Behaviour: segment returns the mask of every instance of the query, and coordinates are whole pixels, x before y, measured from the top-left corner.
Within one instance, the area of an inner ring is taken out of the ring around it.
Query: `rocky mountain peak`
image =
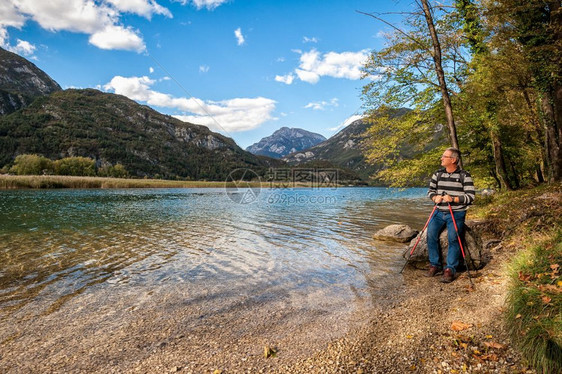
[[[0,115],[8,114],[29,105],[36,97],[47,95],[56,91],[60,91],[61,87],[45,73],[31,62],[16,54],[0,48]]]
[[[298,128],[282,127],[274,132],[271,136],[265,137],[258,142],[248,147],[246,150],[254,154],[268,156],[274,158],[281,158],[291,153],[297,152],[309,148],[326,140],[324,136]]]

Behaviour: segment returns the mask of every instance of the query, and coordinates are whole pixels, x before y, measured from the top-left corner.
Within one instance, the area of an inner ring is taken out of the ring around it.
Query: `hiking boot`
[[[441,272],[441,269],[439,267],[431,265],[427,273],[426,274],[427,277],[432,277],[436,275],[437,273]]]
[[[446,268],[444,271],[443,276],[441,282],[444,283],[451,283],[454,279],[455,277],[451,269],[450,268]]]

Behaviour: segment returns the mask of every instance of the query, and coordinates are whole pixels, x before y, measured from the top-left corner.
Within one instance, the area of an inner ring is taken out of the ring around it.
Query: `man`
[[[449,283],[453,281],[462,255],[453,221],[449,209],[450,203],[457,226],[459,236],[463,233],[466,211],[469,205],[473,203],[475,196],[473,180],[468,172],[459,168],[460,152],[455,148],[447,148],[441,158],[441,169],[432,175],[427,196],[438,206],[427,228],[427,238],[430,266],[427,276],[432,277],[441,272],[443,267],[439,245],[439,235],[445,225],[447,226],[448,236],[448,246],[447,263],[443,273],[442,282]]]

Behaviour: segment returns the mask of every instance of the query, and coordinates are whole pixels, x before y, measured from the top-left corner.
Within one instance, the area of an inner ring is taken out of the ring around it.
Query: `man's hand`
[[[434,196],[433,200],[435,204],[438,204],[442,202],[450,203],[453,202],[453,198],[449,195],[438,195]]]
[[[447,202],[445,203],[449,203],[453,202],[453,198],[449,195],[444,195],[442,201]]]

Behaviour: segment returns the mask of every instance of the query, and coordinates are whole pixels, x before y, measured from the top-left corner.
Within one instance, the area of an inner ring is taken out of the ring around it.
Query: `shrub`
[[[95,161],[89,158],[83,157],[68,157],[54,161],[55,169],[55,173],[59,175],[82,176],[95,176]]]
[[[19,155],[15,158],[14,165],[10,168],[10,172],[19,175],[39,175],[43,174],[52,173],[54,169],[53,161],[43,156],[36,155],[32,154],[22,154],[24,155]]]

